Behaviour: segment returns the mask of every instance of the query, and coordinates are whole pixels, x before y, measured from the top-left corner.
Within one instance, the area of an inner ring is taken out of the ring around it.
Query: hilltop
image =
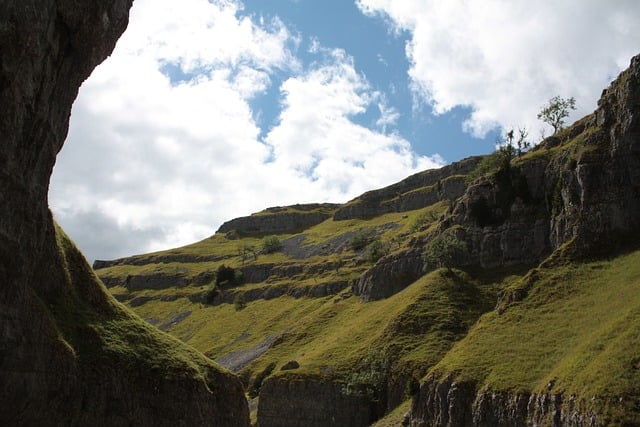
[[[345,204],[299,205],[273,208],[225,223],[214,236],[181,248],[111,261],[97,261],[94,267],[111,294],[149,322],[189,344],[239,375],[250,399],[253,417],[262,426],[366,426],[386,416],[378,425],[564,425],[635,425],[640,423],[640,367],[636,349],[640,347],[640,250],[638,245],[640,197],[640,57],[634,57],[630,65],[602,95],[595,112],[545,140],[527,153],[505,159],[499,154],[469,158],[439,169],[421,172],[391,186],[366,193]],[[448,238],[463,245],[441,269],[431,264],[424,253],[436,242]]]

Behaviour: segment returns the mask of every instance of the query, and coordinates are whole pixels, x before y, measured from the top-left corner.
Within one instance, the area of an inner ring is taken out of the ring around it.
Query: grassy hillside
[[[531,280],[531,275],[535,275],[535,280],[527,298],[510,306],[500,315],[493,311],[483,315],[465,338],[458,343],[437,365],[432,372],[439,376],[454,373],[458,381],[469,381],[493,391],[521,391],[539,393],[560,393],[566,396],[576,395],[582,398],[581,406],[610,414],[608,419],[600,420],[604,425],[617,424],[636,425],[640,422],[639,413],[640,405],[640,255],[640,251],[635,251],[609,260],[578,264],[565,264],[533,270],[525,280]]]
[[[451,177],[441,176],[426,185],[418,173],[399,192],[386,189],[369,193],[341,207],[323,206],[341,213],[342,221],[330,218],[304,229],[274,236],[227,231],[182,248],[119,260],[97,271],[113,294],[147,320],[240,374],[250,398],[258,395],[261,384],[269,377],[284,376],[309,381],[328,380],[343,383],[343,394],[364,394],[376,401],[387,401],[389,410],[415,394],[420,378],[454,378],[481,390],[510,393],[551,393],[577,397],[580,408],[600,414],[606,422],[636,422],[639,411],[639,368],[637,352],[640,342],[640,252],[632,252],[611,259],[581,263],[563,258],[567,244],[536,268],[526,262],[526,249],[512,266],[488,269],[470,262],[467,268],[433,270],[388,298],[365,303],[354,293],[356,281],[373,271],[395,281],[393,269],[412,257],[424,250],[431,238],[443,232],[467,234],[478,258],[482,253],[499,254],[504,242],[495,236],[526,241],[536,236],[509,232],[509,220],[526,233],[538,223],[569,215],[565,183],[587,153],[604,154],[608,146],[582,141],[600,135],[590,115],[559,135],[563,142],[536,149],[512,161],[509,175],[501,171],[500,153],[466,166],[467,177],[453,174],[454,181],[474,187],[456,202],[435,198]],[[464,212],[464,204],[480,193],[484,201],[496,199],[489,215],[502,219],[485,228]],[[281,227],[277,214],[290,215],[295,209],[271,208],[255,216],[269,218],[268,227]],[[234,280],[220,283],[215,274],[223,266],[235,269]],[[528,197],[520,206],[522,218],[508,216],[520,192]],[[255,229],[250,219],[244,217],[239,223],[247,229]],[[387,422],[398,422],[400,410],[390,413]],[[418,202],[428,203],[424,208],[402,211]],[[557,170],[558,177],[548,177],[545,167]],[[485,237],[493,242],[485,246]]]
[[[178,420],[199,423],[206,419],[215,419],[221,425],[248,425],[248,414],[240,383],[229,371],[212,362],[194,349],[168,334],[159,331],[114,300],[88,265],[85,259],[61,228],[56,226],[56,236],[60,260],[64,270],[65,282],[58,293],[47,301],[38,299],[49,320],[51,338],[59,342],[77,370],[66,386],[70,387],[80,378],[79,393],[90,393],[70,406],[78,412],[70,411],[64,415],[69,423],[91,423],[92,417],[98,417],[109,423],[120,423],[117,417],[128,417],[128,422],[143,424],[155,419],[159,424],[169,424]],[[49,363],[63,365],[62,361],[52,358]],[[179,394],[170,398],[158,392],[166,389],[168,395]],[[108,400],[112,408],[104,407],[103,399]],[[130,401],[133,408],[126,409],[125,400]]]

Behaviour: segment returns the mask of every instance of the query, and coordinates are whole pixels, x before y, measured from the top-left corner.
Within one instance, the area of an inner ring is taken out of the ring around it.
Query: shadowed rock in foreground
[[[247,406],[240,383],[235,377],[198,353],[144,323],[109,296],[82,256],[62,231],[55,226],[47,205],[48,184],[56,156],[66,136],[71,108],[81,84],[96,66],[110,54],[118,38],[127,26],[131,0],[99,0],[88,2],[65,0],[0,2],[0,133],[2,140],[0,151],[0,401],[0,425],[197,425],[240,426],[249,424]]]

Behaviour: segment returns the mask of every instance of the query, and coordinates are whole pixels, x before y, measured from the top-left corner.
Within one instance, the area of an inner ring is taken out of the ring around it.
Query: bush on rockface
[[[378,238],[377,237],[366,246],[365,256],[366,260],[372,264],[376,262],[381,258],[389,253],[389,245]]]
[[[278,237],[274,235],[264,237],[262,244],[262,252],[265,254],[273,253],[278,251],[282,248],[282,244]]]
[[[425,268],[447,268],[450,272],[457,260],[464,256],[467,251],[466,243],[451,234],[442,234],[429,241],[423,253],[423,259],[425,264]]]

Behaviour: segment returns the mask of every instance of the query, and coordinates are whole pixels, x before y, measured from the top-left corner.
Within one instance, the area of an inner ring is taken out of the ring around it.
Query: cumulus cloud
[[[60,155],[51,181],[50,200],[55,216],[90,259],[105,259],[187,244],[211,235],[223,221],[271,206],[302,202],[345,201],[364,191],[393,182],[419,170],[441,165],[441,159],[415,155],[407,141],[395,134],[358,125],[352,119],[372,106],[380,108],[380,123],[387,125],[394,120],[394,110],[385,106],[383,97],[370,88],[365,78],[356,72],[352,60],[344,51],[314,47],[325,53],[324,60],[305,67],[295,55],[300,40],[277,19],[268,22],[242,17],[240,2],[196,0],[135,0],[129,28],[109,59],[96,70],[83,86],[73,109],[68,139]],[[275,84],[281,93],[280,114],[274,128],[262,130],[256,123],[250,102]],[[273,76],[285,73],[288,77],[280,84]]]
[[[640,46],[640,3],[633,0],[621,0],[613,2],[570,0],[560,2],[551,0],[532,2],[524,0],[509,1],[499,0],[468,1],[356,0],[363,13],[389,20],[391,28],[397,31],[408,31],[411,35],[405,51],[412,65],[409,72],[415,94],[439,115],[458,106],[471,107],[472,113],[463,126],[474,135],[479,137],[496,128],[527,127],[537,135],[542,126],[536,119],[537,112],[552,96],[576,97],[578,109],[572,117],[577,118],[592,111],[601,91],[629,62]]]

